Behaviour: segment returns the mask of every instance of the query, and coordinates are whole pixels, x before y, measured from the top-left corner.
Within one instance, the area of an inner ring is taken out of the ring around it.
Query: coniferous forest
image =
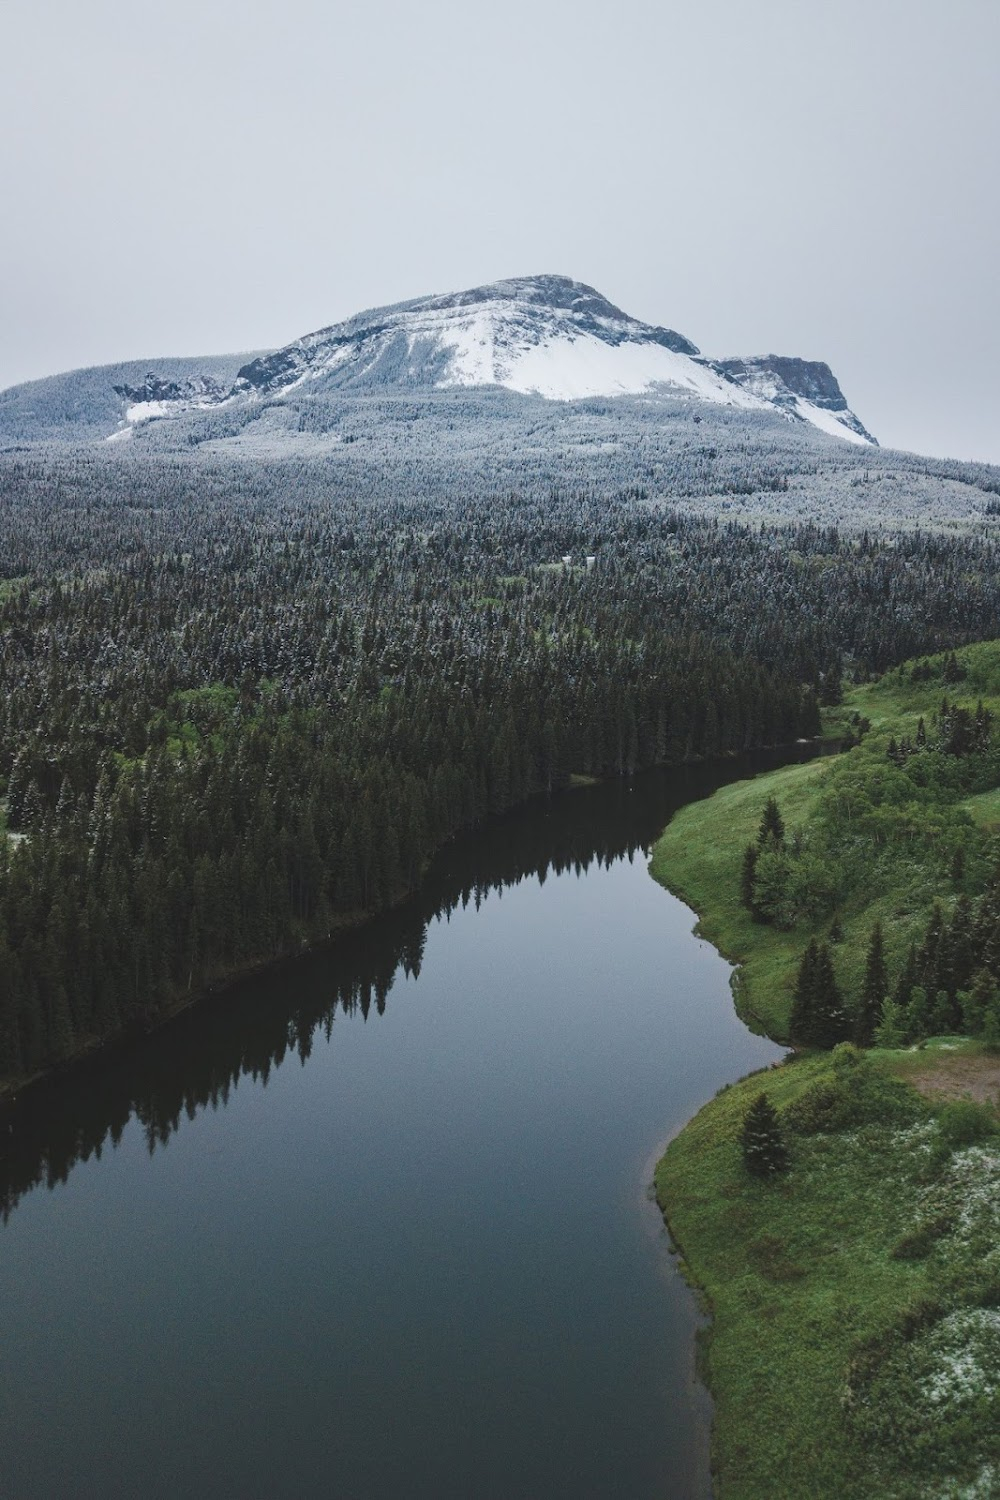
[[[338,488],[303,466],[111,465],[9,459],[2,481],[0,762],[10,838],[0,843],[0,1073],[16,1081],[132,1026],[147,1027],[210,982],[268,960],[392,902],[417,884],[433,851],[460,830],[579,776],[626,776],[646,766],[728,755],[817,735],[820,704],[838,701],[844,670],[861,680],[905,658],[1000,632],[998,549],[987,528],[951,535],[741,525],[687,515],[638,491],[382,498]]]

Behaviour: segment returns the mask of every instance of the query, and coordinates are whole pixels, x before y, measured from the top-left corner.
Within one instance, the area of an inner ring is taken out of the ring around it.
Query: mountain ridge
[[[74,438],[74,412],[88,432],[111,416],[110,395],[118,402],[112,427],[99,434],[108,440],[123,440],[144,425],[256,403],[283,402],[298,396],[429,392],[459,387],[502,387],[517,394],[564,402],[623,396],[670,399],[776,414],[854,443],[877,443],[851,410],[828,364],[772,354],[744,359],[710,359],[683,333],[634,319],[589,285],[564,276],[547,274],[507,279],[452,293],[434,294],[368,310],[306,334],[273,351],[245,358],[231,375],[237,355],[200,360],[142,361],[105,369],[123,372],[100,397],[100,417],[91,420],[102,367],[51,379],[58,384],[89,382],[90,398],[61,394],[61,409],[44,430],[48,439],[65,429],[66,441]],[[9,423],[12,434],[33,441],[31,396],[44,397],[45,381],[0,392],[0,447]]]

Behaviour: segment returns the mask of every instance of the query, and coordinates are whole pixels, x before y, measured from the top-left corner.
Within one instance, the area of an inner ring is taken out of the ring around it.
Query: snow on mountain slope
[[[727,359],[716,362],[716,367],[755,395],[794,416],[810,422],[821,430],[855,443],[872,444],[876,441],[850,409],[835,377],[826,363],[772,355],[742,359]]]
[[[58,390],[69,441],[75,436],[73,413],[95,406],[86,436],[98,421],[106,424],[107,395],[113,395],[117,421],[101,435],[118,440],[140,429],[182,417],[195,422],[226,410],[248,414],[305,400],[313,414],[298,427],[305,432],[316,413],[310,397],[416,394],[459,388],[493,388],[565,402],[598,397],[637,396],[682,400],[781,416],[853,442],[875,442],[851,410],[827,365],[774,356],[721,362],[708,359],[681,333],[634,320],[591,287],[560,275],[515,278],[445,296],[432,296],[369,310],[243,363],[234,375],[220,378],[223,362],[162,362],[142,379],[107,381],[110,391],[96,403],[90,389],[103,371],[82,372],[50,382]],[[0,430],[8,395],[7,416],[31,416],[39,400],[20,401],[16,390],[0,396]]]
[[[551,275],[504,282],[447,297],[431,297],[367,313],[304,338],[242,370],[235,388],[277,394],[320,381],[324,389],[395,384],[443,387],[499,385],[515,391],[560,400],[638,393],[659,385],[706,401],[758,409],[766,403],[700,359],[697,348],[681,335],[632,320],[588,286]]]

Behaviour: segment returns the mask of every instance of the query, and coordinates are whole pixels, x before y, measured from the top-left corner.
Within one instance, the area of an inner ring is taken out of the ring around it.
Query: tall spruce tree
[[[813,1044],[813,1015],[819,945],[814,937],[808,944],[800,960],[789,1023],[789,1036],[792,1043],[798,1046],[808,1046]]]
[[[827,944],[811,939],[800,962],[789,1026],[790,1040],[797,1046],[830,1048],[850,1038],[851,1027],[835,977],[830,949]]]
[[[855,1025],[855,1040],[861,1047],[871,1047],[888,991],[888,976],[885,959],[883,929],[880,921],[876,920],[870,935],[864,979]]]
[[[851,1026],[835,976],[829,947],[826,943],[819,945],[816,961],[812,1011],[812,1023],[813,1045],[825,1048],[831,1048],[850,1038]]]

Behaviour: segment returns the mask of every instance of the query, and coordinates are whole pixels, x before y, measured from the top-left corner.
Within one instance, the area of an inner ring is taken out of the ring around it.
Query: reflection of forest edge
[[[787,752],[763,752],[719,765],[650,771],[629,782],[618,781],[566,792],[499,819],[451,844],[440,854],[419,891],[401,905],[299,959],[282,962],[187,1011],[152,1035],[122,1043],[64,1076],[43,1080],[0,1114],[0,1213],[6,1221],[22,1196],[43,1183],[50,1188],[66,1180],[73,1166],[118,1143],[133,1114],[142,1123],[151,1153],[200,1109],[225,1103],[243,1074],[266,1085],[270,1074],[292,1052],[305,1062],[320,1028],[329,1039],[336,1011],[382,1014],[397,974],[419,975],[429,923],[502,887],[571,870],[582,873],[595,862],[604,866],[648,848],[679,806],[707,794],[720,784],[793,758]],[[802,746],[803,759],[815,752]]]

